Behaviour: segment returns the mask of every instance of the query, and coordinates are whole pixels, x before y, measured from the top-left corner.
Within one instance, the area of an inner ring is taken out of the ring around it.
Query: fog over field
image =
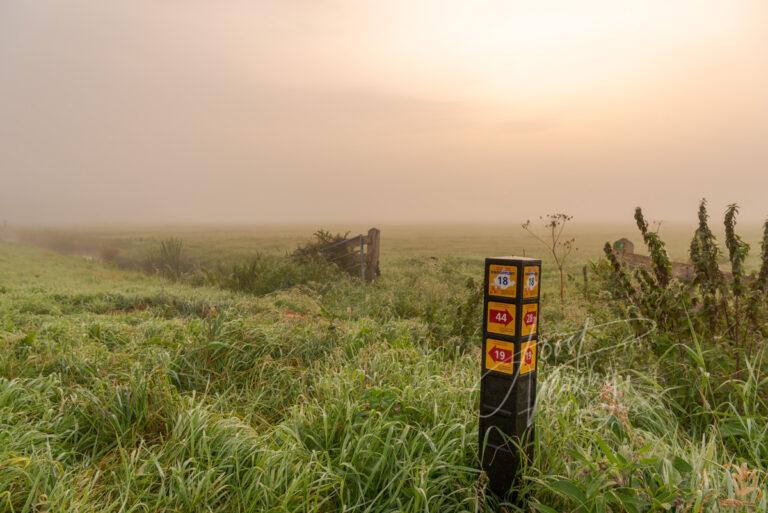
[[[768,5],[762,0],[724,1],[565,2],[351,1],[135,1],[37,0],[33,2],[0,2],[0,218],[15,224],[90,223],[449,222],[507,222],[562,209],[582,221],[631,220],[632,207],[640,203],[654,219],[692,220],[699,199],[705,195],[717,216],[729,202],[740,202],[743,221],[763,219],[768,212]]]
[[[768,0],[0,0],[0,512],[354,513],[699,513],[768,512]]]

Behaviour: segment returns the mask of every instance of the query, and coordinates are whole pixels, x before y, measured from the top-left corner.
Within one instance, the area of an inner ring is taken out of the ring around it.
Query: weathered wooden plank
[[[376,228],[371,228],[369,231],[367,236],[364,236],[367,245],[366,262],[366,281],[371,282],[375,280],[380,274],[379,260],[380,250],[380,230]]]

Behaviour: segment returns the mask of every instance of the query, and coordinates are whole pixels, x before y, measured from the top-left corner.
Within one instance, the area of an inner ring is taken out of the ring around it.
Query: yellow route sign
[[[514,298],[517,294],[517,267],[512,265],[504,265],[492,264],[489,266],[488,289],[488,295],[508,297]]]
[[[520,364],[520,375],[525,375],[536,370],[537,345],[535,341],[521,343]]]
[[[523,272],[523,298],[534,298],[538,297],[539,291],[539,278],[540,268],[537,266],[525,266]]]
[[[486,339],[486,344],[485,365],[486,369],[511,375],[514,374],[514,343],[490,339]]]
[[[522,308],[521,336],[526,337],[536,334],[538,322],[538,304],[525,304]]]
[[[490,301],[487,302],[487,331],[493,333],[501,334],[511,336],[515,336],[515,317],[516,305],[512,304]]]

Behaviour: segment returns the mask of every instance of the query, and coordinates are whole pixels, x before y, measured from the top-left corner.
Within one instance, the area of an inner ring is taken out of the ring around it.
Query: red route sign
[[[525,365],[531,365],[533,362],[533,352],[532,348],[528,347],[525,352],[524,355],[524,359],[523,361]]]
[[[514,343],[487,338],[485,345],[484,368],[487,370],[509,375],[514,375],[514,365],[515,345]]]
[[[511,313],[506,309],[501,310],[497,309],[490,309],[490,318],[493,323],[503,324],[505,327],[513,321],[513,317]]]
[[[524,375],[536,371],[536,355],[537,349],[535,340],[521,344],[521,361],[519,370],[519,374]]]
[[[536,313],[534,312],[529,312],[525,314],[524,319],[524,323],[529,326],[533,325],[536,321]]]
[[[512,363],[512,352],[506,349],[500,348],[497,346],[493,346],[489,351],[489,355],[494,362],[505,363]]]

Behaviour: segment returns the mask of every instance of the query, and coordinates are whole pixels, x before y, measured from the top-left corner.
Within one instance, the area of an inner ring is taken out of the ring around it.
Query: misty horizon
[[[707,197],[714,219],[732,202],[741,205],[740,223],[753,223],[768,217],[768,6],[763,2],[628,2],[620,5],[594,0],[576,6],[560,0],[531,5],[489,1],[470,7],[460,2],[387,3],[327,2],[103,2],[41,0],[0,4],[0,219],[15,225],[75,225],[452,224],[513,224],[554,211],[568,212],[579,222],[632,223],[632,208],[642,205],[649,219],[693,223],[700,198]]]

